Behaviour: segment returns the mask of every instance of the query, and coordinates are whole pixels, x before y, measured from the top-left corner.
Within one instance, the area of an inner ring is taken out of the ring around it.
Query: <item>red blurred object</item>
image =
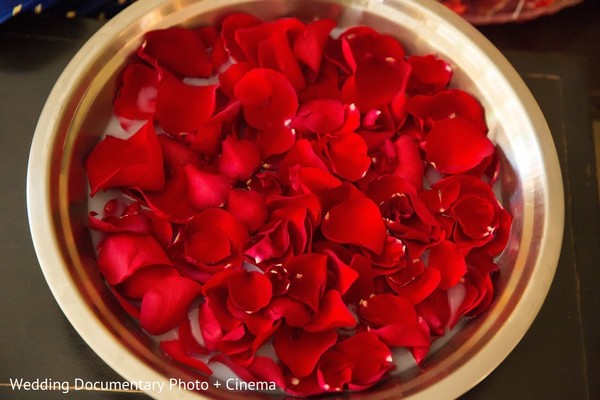
[[[576,5],[584,0],[440,0],[441,3],[462,16],[468,21],[474,25],[497,24],[511,22],[521,22],[533,19],[537,17],[554,13],[566,7]]]

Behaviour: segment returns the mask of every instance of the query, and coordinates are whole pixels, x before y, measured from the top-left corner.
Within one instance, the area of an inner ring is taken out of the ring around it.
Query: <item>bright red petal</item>
[[[380,214],[379,209],[372,200],[364,198],[346,201],[332,208],[325,216],[321,226],[321,231],[325,237],[337,243],[358,245],[366,248],[377,254],[382,253],[387,236],[386,229]]]
[[[323,353],[328,349],[334,345],[337,340],[337,333],[333,330],[315,333],[307,332],[301,329],[290,327],[284,324],[279,329],[273,336],[273,346],[278,357],[292,372],[295,376],[299,378],[307,376],[313,371]]]
[[[122,282],[138,270],[145,267],[156,265],[172,265],[172,263],[154,237],[150,235],[143,235],[127,233],[120,233],[107,236],[98,247],[98,266],[101,272],[104,276],[109,284],[114,285]]]
[[[211,73],[212,69],[212,65],[201,39],[196,33],[189,29],[173,27],[172,28],[151,31],[145,34],[145,43],[142,47],[139,53],[140,57],[148,61],[152,64],[156,62],[160,65],[167,68],[173,72],[181,75],[185,77],[208,77]]]
[[[144,296],[141,304],[140,323],[142,327],[151,334],[161,334],[177,326],[187,315],[188,309],[194,299],[202,294],[202,287],[197,283],[187,278],[176,276],[165,278],[147,291]]]
[[[433,163],[440,172],[450,174],[459,174],[468,171],[476,166],[487,157],[491,156],[494,151],[494,146],[481,130],[468,121],[460,118],[455,118],[437,121],[427,137],[425,146],[425,150],[428,160]]]

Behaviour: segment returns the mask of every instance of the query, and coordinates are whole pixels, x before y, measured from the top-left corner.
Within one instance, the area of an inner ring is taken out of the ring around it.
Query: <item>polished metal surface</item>
[[[136,3],[108,23],[77,54],[57,82],[42,112],[31,149],[28,172],[27,199],[31,230],[38,258],[50,288],[69,320],[88,344],[115,370],[130,381],[168,381],[169,377],[193,380],[202,378],[166,360],[157,347],[121,309],[103,282],[95,265],[94,254],[87,228],[87,187],[83,162],[101,135],[110,117],[116,77],[142,40],[145,31],[177,25],[192,26],[210,24],[232,11],[246,11],[267,19],[293,14],[307,20],[319,17],[335,18],[344,26],[364,24],[398,37],[412,54],[435,53],[451,62],[456,70],[452,85],[472,92],[485,105],[491,138],[501,147],[503,171],[501,181],[502,201],[514,216],[510,241],[499,261],[501,271],[497,284],[497,296],[488,312],[469,323],[445,345],[429,357],[419,370],[409,371],[365,393],[353,394],[350,398],[386,399],[393,398],[428,399],[448,399],[457,397],[486,377],[510,352],[526,332],[543,303],[556,269],[562,241],[564,212],[563,189],[558,160],[548,128],[539,108],[519,76],[499,52],[475,29],[435,2],[411,0],[338,0],[334,1],[282,0],[245,1],[241,0],[146,0]],[[189,399],[204,397],[228,399],[240,398],[239,394],[211,388],[204,392],[149,392],[153,397]],[[257,392],[246,398],[269,398]]]

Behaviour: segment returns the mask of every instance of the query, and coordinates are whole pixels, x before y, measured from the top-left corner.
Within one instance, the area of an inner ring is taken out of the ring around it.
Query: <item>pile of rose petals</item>
[[[290,17],[266,22],[247,14],[230,14],[218,27],[176,28],[148,32],[136,58],[124,69],[114,104],[115,113],[125,130],[144,122],[127,140],[108,135],[92,152],[85,163],[92,194],[116,188],[123,194],[107,203],[101,215],[90,213],[90,228],[104,235],[98,247],[98,267],[122,305],[150,335],[177,330],[177,339],[160,342],[163,351],[175,360],[210,375],[210,362],[224,363],[245,381],[274,380],[284,391],[299,395],[367,389],[394,370],[393,348],[407,348],[418,364],[427,354],[431,343],[464,317],[475,317],[488,307],[494,295],[491,275],[498,270],[494,260],[506,246],[512,220],[490,189],[500,173],[497,152],[487,135],[484,112],[478,101],[464,91],[447,88],[453,72],[449,64],[433,55],[407,56],[398,40],[367,27],[352,27],[334,39],[331,33],[337,23],[327,19],[306,23]],[[276,357],[266,355],[271,347]]]

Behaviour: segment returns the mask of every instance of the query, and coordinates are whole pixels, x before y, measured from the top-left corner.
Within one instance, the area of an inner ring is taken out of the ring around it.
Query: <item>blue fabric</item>
[[[113,16],[136,0],[0,0],[0,23],[4,22],[13,16],[22,13],[28,12],[43,13],[72,18],[75,17],[86,17],[109,18]]]

